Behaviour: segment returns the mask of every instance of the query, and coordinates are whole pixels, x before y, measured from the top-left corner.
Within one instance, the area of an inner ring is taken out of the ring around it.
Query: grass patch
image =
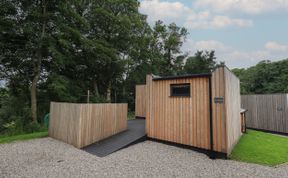
[[[241,138],[239,142],[234,149],[230,157],[230,158],[234,160],[264,165],[273,166],[288,162],[288,137],[276,135],[268,133],[252,130],[247,130],[247,134],[244,134]]]
[[[46,132],[37,132],[28,134],[24,134],[11,136],[1,136],[0,139],[0,144],[3,143],[9,143],[14,141],[25,140],[37,138],[47,137],[48,135],[48,131],[44,131]]]
[[[135,118],[135,112],[128,112],[128,120],[136,119]]]

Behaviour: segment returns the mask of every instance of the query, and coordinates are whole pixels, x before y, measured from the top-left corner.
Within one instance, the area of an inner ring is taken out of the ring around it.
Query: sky
[[[187,28],[189,32],[187,39],[182,48],[184,52],[194,53],[198,50],[216,50],[217,61],[224,61],[229,68],[246,68],[254,65],[263,60],[268,60],[275,61],[288,58],[288,0],[140,0],[140,12],[147,15],[149,24],[153,25],[157,20],[161,20],[167,24],[174,22],[179,26]]]

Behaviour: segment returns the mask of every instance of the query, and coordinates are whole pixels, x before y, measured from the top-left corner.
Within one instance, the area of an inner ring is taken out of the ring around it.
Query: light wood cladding
[[[227,127],[226,125],[227,135],[227,153],[230,154],[232,150],[237,143],[242,134],[241,127],[241,113],[240,115],[241,109],[241,103],[240,86],[240,82],[238,78],[231,72],[225,67],[224,69],[225,75],[225,95],[226,115],[226,119]]]
[[[138,117],[146,117],[146,86],[144,85],[137,85],[136,87],[136,91],[135,108],[135,116]]]
[[[128,112],[127,104],[81,104],[61,103],[51,102],[50,107],[50,115],[49,132],[49,136],[51,137],[73,145],[78,148],[81,148],[88,145],[118,133],[127,129],[127,110]]]
[[[190,78],[167,80],[161,80],[153,81],[152,76],[148,75],[146,82],[147,101],[146,118],[146,130],[149,137],[169,141],[186,145],[189,145],[205,149],[209,149],[210,144],[209,111],[209,77]],[[190,87],[191,97],[182,97],[170,96],[170,84],[181,84],[183,83],[190,83]]]
[[[210,113],[209,78],[211,76],[203,75],[194,76],[183,78],[162,79],[153,80],[152,75],[147,75],[146,80],[146,130],[148,137],[192,146],[208,150],[210,150]],[[240,101],[240,85],[239,80],[226,66],[221,66],[214,70],[211,75],[212,105],[213,145],[213,150],[219,152],[230,154],[233,148],[241,136]],[[189,82],[191,95],[190,97],[175,97],[170,96],[170,84],[183,84]],[[223,99],[223,103],[213,101],[219,99]]]
[[[224,67],[218,67],[212,74],[212,81],[211,79],[212,85],[212,114],[213,114],[212,118],[213,122],[213,143],[214,143],[213,147],[215,151],[227,153],[227,141],[226,137],[227,133],[226,126],[226,110],[225,99],[226,101],[225,94],[225,86]],[[224,103],[216,103],[214,102],[215,98],[222,98],[224,99]]]
[[[212,90],[213,102],[212,106],[213,118],[213,130],[214,150],[225,153],[230,154],[233,148],[238,141],[241,136],[241,132],[240,103],[241,102],[240,97],[240,83],[238,78],[225,66],[221,66],[216,69],[212,74]],[[225,102],[221,103],[215,103],[214,98],[223,98]]]

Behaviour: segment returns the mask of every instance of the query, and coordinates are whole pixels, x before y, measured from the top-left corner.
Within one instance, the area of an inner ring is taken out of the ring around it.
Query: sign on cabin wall
[[[214,103],[220,103],[220,104],[224,103],[224,97],[214,97]]]

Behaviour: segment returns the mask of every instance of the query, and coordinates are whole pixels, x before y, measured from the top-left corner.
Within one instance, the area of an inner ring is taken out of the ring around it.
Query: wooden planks
[[[247,127],[266,130],[271,131],[286,133],[288,133],[288,94],[268,94],[264,95],[241,95],[241,103],[242,107],[248,110],[246,114],[246,121]]]
[[[236,145],[242,134],[241,127],[241,113],[240,115],[241,109],[241,103],[240,86],[240,82],[238,78],[227,68],[225,66],[224,70],[225,78],[225,95],[226,115],[226,122],[227,138],[227,153],[230,154],[235,145]]]
[[[230,154],[233,148],[238,141],[241,136],[240,100],[240,83],[238,78],[225,66],[221,66],[216,69],[212,74],[212,92],[213,102],[212,106],[213,118],[213,129],[214,149],[219,152],[223,152],[229,154]],[[221,103],[215,103],[215,98],[223,98],[225,102]]]
[[[136,91],[135,108],[135,116],[138,117],[146,117],[146,86],[144,85],[137,85],[136,87]]]
[[[161,80],[153,81],[151,76],[149,74],[146,81],[146,99],[147,104],[146,117],[146,131],[149,137],[173,142],[197,147],[205,149],[209,149],[210,147],[209,114],[209,78],[207,77],[190,78],[166,80]],[[181,84],[184,83],[190,83],[191,97],[170,97],[170,84]]]
[[[50,107],[50,115],[49,132],[49,136],[60,140],[73,145],[78,148],[81,148],[90,144],[98,141],[120,132],[127,129],[127,110],[128,112],[127,104],[82,104],[60,103],[51,102]]]
[[[146,130],[148,137],[164,140],[210,150],[210,113],[209,82],[209,76],[182,78],[175,78],[163,80],[153,80],[152,76],[148,75],[146,78]],[[212,98],[212,111],[213,133],[213,150],[219,152],[230,154],[233,148],[241,136],[240,102],[240,83],[238,78],[225,66],[220,66],[212,74],[211,78]],[[170,84],[182,84],[184,83],[190,83],[191,97],[170,97]],[[223,99],[223,103],[217,102]]]
[[[227,137],[226,122],[226,118],[225,91],[225,86],[224,67],[218,67],[212,74],[212,103],[213,124],[213,143],[214,143],[213,147],[215,151],[227,153],[227,142],[226,135]],[[224,99],[224,103],[215,103],[214,100],[216,98],[222,98]]]

